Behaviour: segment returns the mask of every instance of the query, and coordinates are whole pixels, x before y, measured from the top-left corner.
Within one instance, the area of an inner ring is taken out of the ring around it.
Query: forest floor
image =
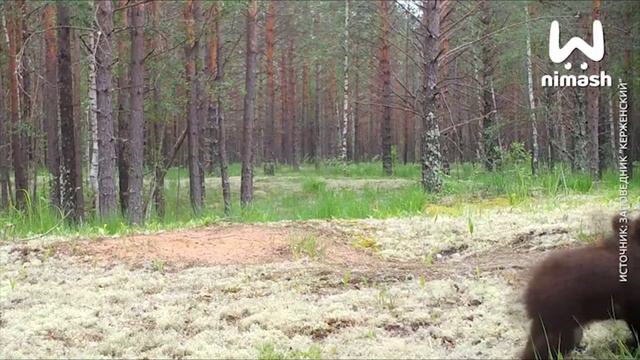
[[[555,248],[576,246],[603,237],[616,204],[593,195],[574,195],[556,199],[551,207],[547,201],[532,202],[526,207],[501,206],[453,215],[441,214],[381,219],[284,221],[259,224],[217,224],[211,227],[95,239],[52,237],[0,243],[0,358],[116,357],[128,358],[368,358],[513,358],[525,344],[527,325],[520,297],[531,266]],[[610,341],[627,331],[619,324],[602,323],[588,328],[578,357],[603,357]]]

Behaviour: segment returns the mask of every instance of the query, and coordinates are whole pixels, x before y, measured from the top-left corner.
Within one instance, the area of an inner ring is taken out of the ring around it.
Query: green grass
[[[317,345],[313,345],[306,350],[302,351],[298,350],[294,351],[278,351],[274,345],[270,343],[266,343],[258,348],[258,360],[281,360],[298,359],[319,360],[321,359],[322,351]]]
[[[27,209],[23,212],[12,210],[0,212],[0,240],[30,238],[43,234],[71,236],[103,236],[125,234],[141,230],[150,231],[208,225],[222,220],[238,222],[266,222],[282,220],[384,218],[425,214],[431,216],[445,215],[458,216],[465,215],[464,208],[470,206],[485,208],[525,204],[534,199],[548,199],[552,202],[560,202],[565,195],[588,194],[614,201],[618,195],[618,178],[616,172],[606,172],[600,181],[593,181],[588,174],[573,172],[567,167],[541,168],[538,176],[532,176],[526,164],[506,165],[498,172],[488,172],[479,164],[466,163],[453,165],[449,175],[445,176],[443,190],[440,194],[425,194],[419,184],[420,168],[417,164],[396,164],[393,177],[384,177],[381,162],[352,164],[328,163],[317,169],[313,165],[303,164],[298,172],[287,166],[279,165],[274,176],[263,176],[261,167],[256,167],[255,194],[253,204],[240,209],[238,189],[240,164],[230,164],[233,204],[230,216],[224,217],[218,179],[208,179],[205,207],[201,215],[195,217],[190,208],[187,169],[171,168],[167,175],[165,191],[166,197],[166,217],[160,220],[153,212],[143,228],[131,228],[126,219],[119,217],[107,220],[96,219],[91,209],[81,224],[70,224],[62,220],[60,212],[50,207],[47,199],[46,172],[39,176],[39,195],[34,199],[29,199]],[[386,179],[396,185],[389,187],[361,183],[349,188],[349,179]],[[636,205],[640,199],[640,177],[636,177],[629,185],[630,202]],[[341,186],[332,186],[332,181],[340,181]]]
[[[303,234],[294,236],[291,240],[291,249],[294,254],[299,257],[307,256],[311,258],[318,258],[324,256],[324,250],[319,241],[318,237],[312,234]]]

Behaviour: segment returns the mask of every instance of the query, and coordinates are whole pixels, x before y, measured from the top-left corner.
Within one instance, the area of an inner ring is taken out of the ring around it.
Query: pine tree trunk
[[[7,140],[7,121],[5,99],[4,95],[6,91],[0,91],[0,210],[3,210],[7,208],[10,202],[9,177],[9,160],[8,155],[10,152],[10,146]],[[0,84],[3,84],[2,72],[0,68]],[[0,27],[0,39],[6,35],[2,33],[2,27]],[[2,41],[0,41],[0,53],[3,53],[2,45]],[[53,8],[49,10],[45,9],[45,13],[48,11],[55,11]],[[48,28],[53,28],[54,24],[52,22]],[[45,34],[45,41],[47,41],[47,34]],[[55,52],[53,55],[53,59],[55,62]],[[53,17],[51,17],[51,21],[53,21]],[[56,102],[53,106],[57,106]],[[57,109],[55,113],[57,116]]]
[[[111,0],[101,0],[96,2],[97,10],[96,14],[98,34],[95,56],[96,64],[96,89],[97,95],[96,104],[98,109],[96,123],[98,160],[97,161],[98,191],[97,198],[99,215],[103,218],[113,217],[116,213],[115,164],[115,141],[112,108],[112,44],[113,22],[113,6]]]
[[[590,155],[589,160],[589,170],[594,178],[598,178],[601,176],[599,155],[600,151],[599,140],[600,106],[599,102],[600,98],[600,87],[586,87],[587,104],[589,141],[590,145],[589,151]],[[592,28],[591,24],[593,20],[600,20],[600,0],[592,0],[592,17],[588,23],[587,29],[588,29],[587,39],[592,39]],[[588,74],[594,76],[600,73],[600,66],[599,62],[590,62]]]
[[[613,91],[610,90],[610,93],[608,97],[607,106],[608,110],[607,119],[608,130],[607,128],[608,135],[609,145],[608,143],[609,151],[608,158],[612,167],[617,167],[618,156],[617,152],[616,139],[615,122],[613,106]]]
[[[199,1],[190,0],[186,2],[185,17],[188,44],[186,48],[186,75],[189,86],[188,105],[188,157],[189,169],[190,199],[193,210],[197,215],[202,211],[203,201],[203,181],[199,158],[199,146],[200,122],[198,116],[198,102],[199,76],[197,66],[197,56],[199,52],[199,40],[196,36],[195,29],[199,24],[195,24],[195,15],[199,10]]]
[[[15,180],[15,195],[16,207],[22,211],[26,208],[28,189],[28,182],[26,170],[26,158],[21,136],[20,131],[21,124],[20,113],[18,78],[17,55],[20,52],[22,44],[22,34],[20,17],[17,3],[7,3],[9,12],[7,22],[7,27],[9,42],[9,54],[8,69],[10,81],[9,93],[10,113],[10,117],[12,126],[10,131],[11,137],[12,156]]]
[[[209,116],[213,118],[215,129],[217,136],[216,142],[217,146],[217,153],[219,157],[218,161],[220,168],[221,182],[223,197],[224,211],[225,215],[229,216],[231,212],[231,195],[228,168],[228,160],[226,148],[226,134],[224,121],[224,117],[221,105],[221,101],[219,97],[215,104],[210,104]]]
[[[534,92],[532,59],[531,38],[528,22],[527,24],[527,66],[528,86],[528,90],[530,110],[531,134],[532,148],[532,156],[531,165],[532,175],[536,176],[538,169],[539,148],[536,115],[536,106]],[[528,20],[529,17],[529,4],[525,4],[525,11]]]
[[[130,33],[131,39],[130,78],[131,82],[130,104],[131,110],[129,125],[129,143],[130,157],[129,178],[128,211],[130,222],[134,224],[142,224],[144,217],[143,190],[144,162],[144,93],[144,59],[145,55],[144,38],[144,3],[139,3],[128,8],[131,25]]]
[[[424,65],[423,74],[424,80],[421,91],[421,114],[423,126],[421,151],[422,149],[422,186],[425,191],[438,192],[442,186],[441,171],[440,132],[436,118],[437,108],[437,83],[438,59],[440,46],[439,41],[440,30],[439,21],[439,10],[440,6],[438,0],[426,0],[421,3],[423,7],[422,32],[423,39],[422,48],[422,61]]]
[[[563,115],[563,109],[562,104],[563,100],[562,96],[562,92],[559,88],[556,92],[557,120],[556,118],[558,129],[558,144],[559,160],[563,163],[568,163],[568,152],[567,145],[566,130],[565,121]]]
[[[314,164],[316,169],[320,168],[319,167],[322,156],[321,119],[321,112],[322,106],[321,102],[322,94],[321,96],[322,91],[320,79],[321,67],[320,63],[316,63],[315,70],[315,103],[314,126],[313,132],[314,134]]]
[[[585,114],[585,102],[584,89],[579,87],[575,89],[576,102],[575,109],[576,112],[573,127],[573,142],[574,146],[573,157],[573,169],[581,171],[585,171],[589,170],[589,157],[588,153],[589,149],[588,130],[588,121]]]
[[[242,155],[241,192],[241,205],[245,206],[251,203],[253,198],[253,156],[252,152],[253,144],[253,126],[255,106],[256,68],[256,30],[257,0],[250,0],[247,11],[246,18],[246,62],[244,108],[243,113],[243,132]]]
[[[50,175],[49,188],[51,206],[55,208],[60,208],[60,174],[59,131],[58,108],[57,85],[57,53],[55,29],[55,7],[51,3],[45,6],[43,14],[43,25],[45,29],[45,69],[44,90],[47,95],[43,97],[43,108],[47,142],[47,166]]]
[[[302,143],[301,148],[301,153],[302,159],[308,159],[312,151],[311,127],[309,115],[309,70],[307,61],[303,61],[302,82],[302,96],[301,103],[302,109],[301,114],[302,134],[301,139]]]
[[[32,103],[36,94],[31,85],[31,74],[33,70],[31,64],[30,57],[30,53],[24,45],[28,42],[31,34],[28,28],[27,17],[30,12],[29,5],[25,0],[16,0],[17,4],[20,10],[20,32],[18,36],[22,38],[19,41],[19,48],[21,52],[18,78],[22,80],[19,88],[21,115],[20,122],[28,128],[34,126],[32,107]],[[18,131],[19,137],[19,141],[21,145],[25,161],[23,165],[25,174],[25,197],[28,197],[29,172],[31,163],[35,160],[35,143],[32,143],[33,135],[23,127]],[[37,185],[37,163],[33,169],[33,189],[32,194],[35,194],[35,190]],[[29,201],[33,201],[33,195]]]
[[[69,8],[63,3],[57,3],[58,44],[58,93],[60,124],[62,137],[61,142],[61,203],[64,214],[74,221],[79,221],[82,217],[82,182],[77,180],[82,175],[76,174],[79,170],[76,158],[79,154],[77,154],[75,124],[73,105],[73,87],[71,57],[71,34]]]
[[[481,59],[480,66],[478,70],[478,76],[481,87],[481,94],[479,98],[480,108],[482,113],[481,130],[480,136],[482,145],[481,156],[487,170],[491,171],[495,171],[498,164],[498,160],[499,154],[497,150],[497,135],[499,130],[496,123],[496,113],[493,104],[492,91],[493,71],[495,63],[494,45],[490,37],[482,42],[480,55]],[[486,0],[480,1],[481,15],[481,22],[483,25],[483,36],[492,32],[492,15],[491,4]]]
[[[117,40],[118,44],[119,72],[117,83],[118,88],[117,133],[117,139],[116,150],[118,173],[119,197],[121,210],[123,215],[127,213],[129,188],[129,174],[128,172],[130,160],[128,124],[130,108],[129,99],[129,79],[127,61],[129,53],[127,46],[128,40],[123,36]],[[122,28],[128,29],[129,25],[128,17],[126,11],[122,11]],[[126,7],[129,0],[120,0],[119,7]]]
[[[402,152],[403,163],[406,164],[413,161],[414,150],[412,126],[414,119],[413,113],[410,111],[403,111],[403,131],[404,145]],[[410,17],[407,17],[406,22],[405,56],[404,71],[404,85],[407,90],[412,88],[411,83],[411,76],[409,68],[411,59],[410,56],[410,37],[411,21]],[[408,100],[411,94],[407,91],[405,95]]]
[[[211,75],[214,81],[214,91],[218,92],[222,91],[218,85],[222,80],[223,75],[222,40],[222,34],[219,22],[221,2],[215,0],[213,7],[214,20],[213,21],[213,29],[214,33],[211,37],[211,42],[210,49],[211,55],[210,57],[212,73]],[[215,121],[211,125],[212,136],[213,142],[212,155],[216,164],[216,172],[218,172],[220,167],[219,159],[220,159],[218,139],[219,135]],[[216,99],[212,99],[212,103],[216,101]],[[215,105],[219,108],[220,108],[220,105]]]
[[[380,0],[380,10],[382,25],[380,61],[382,88],[382,95],[381,102],[383,107],[382,118],[382,154],[383,170],[386,175],[391,175],[393,171],[392,166],[392,156],[391,111],[391,81],[389,57],[389,18],[388,1]]]
[[[81,184],[84,188],[83,169],[83,160],[88,154],[83,154],[83,143],[89,143],[88,139],[83,138],[82,119],[81,96],[81,62],[82,60],[81,55],[79,30],[75,29],[71,29],[71,55],[70,59],[71,63],[72,105],[74,124],[73,130],[74,134],[75,168],[75,184]],[[84,216],[84,191],[75,191],[77,212]],[[64,137],[60,136],[61,141],[64,141]]]
[[[285,157],[284,155],[286,150],[285,135],[287,123],[286,119],[287,113],[286,99],[287,93],[286,70],[286,62],[285,64],[286,55],[284,49],[281,50],[282,55],[280,63],[280,69],[279,84],[281,112],[279,117],[274,117],[274,157],[276,161],[281,163],[285,162]]]
[[[288,109],[289,113],[291,146],[291,164],[294,170],[299,170],[300,133],[299,130],[299,120],[296,112],[297,108],[296,93],[296,72],[294,58],[294,47],[293,40],[291,40],[289,50],[289,83],[288,89],[289,93],[288,99],[289,105]]]
[[[265,175],[275,175],[276,146],[275,135],[276,130],[275,125],[275,87],[274,72],[275,74],[274,61],[275,33],[275,1],[270,1],[266,16],[265,35],[266,51],[265,49],[266,61],[267,83],[266,112],[265,123],[265,160],[264,169]]]
[[[355,79],[354,98],[355,98],[353,110],[353,145],[352,143],[353,150],[352,157],[355,162],[363,160],[364,149],[363,148],[364,140],[362,137],[363,129],[361,116],[360,109],[360,74],[358,70],[358,56],[355,59]]]

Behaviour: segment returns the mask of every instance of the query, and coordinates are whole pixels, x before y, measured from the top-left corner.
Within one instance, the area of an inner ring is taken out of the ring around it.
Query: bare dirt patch
[[[179,268],[194,265],[251,265],[277,263],[296,259],[299,255],[293,254],[291,250],[292,243],[296,238],[305,234],[311,234],[317,238],[323,253],[321,257],[313,260],[339,265],[371,265],[378,261],[373,254],[355,249],[348,244],[344,234],[323,233],[312,227],[301,225],[282,226],[230,224],[198,229],[171,231],[148,235],[135,235],[117,238],[107,238],[96,240],[87,240],[79,242],[65,242],[57,244],[55,252],[69,255],[84,256],[86,260],[96,260],[103,263],[112,264],[121,261],[132,264],[139,264],[147,262],[166,263]]]
[[[214,265],[255,264],[282,261],[288,258],[290,254],[289,245],[290,230],[273,228],[264,226],[234,225],[179,231],[173,231],[149,235],[136,235],[127,237],[103,239],[96,241],[85,241],[75,248],[80,248],[80,254],[108,261],[121,260],[136,263],[144,261],[163,261],[177,265],[194,265],[203,264]],[[71,244],[67,243],[59,245],[63,251],[72,251]]]

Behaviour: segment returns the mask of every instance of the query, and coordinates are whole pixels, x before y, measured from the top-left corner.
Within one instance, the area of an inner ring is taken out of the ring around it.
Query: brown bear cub
[[[628,225],[620,222],[621,218],[615,216],[612,222],[614,235],[598,245],[559,251],[551,255],[542,262],[534,272],[526,290],[524,299],[528,316],[532,321],[528,342],[521,356],[522,359],[557,359],[561,353],[564,358],[582,339],[582,327],[593,321],[616,319],[625,320],[637,340],[633,345],[637,344],[638,333],[640,329],[640,216],[634,220],[629,219]],[[619,282],[619,258],[618,237],[628,231],[627,268],[627,282]]]

